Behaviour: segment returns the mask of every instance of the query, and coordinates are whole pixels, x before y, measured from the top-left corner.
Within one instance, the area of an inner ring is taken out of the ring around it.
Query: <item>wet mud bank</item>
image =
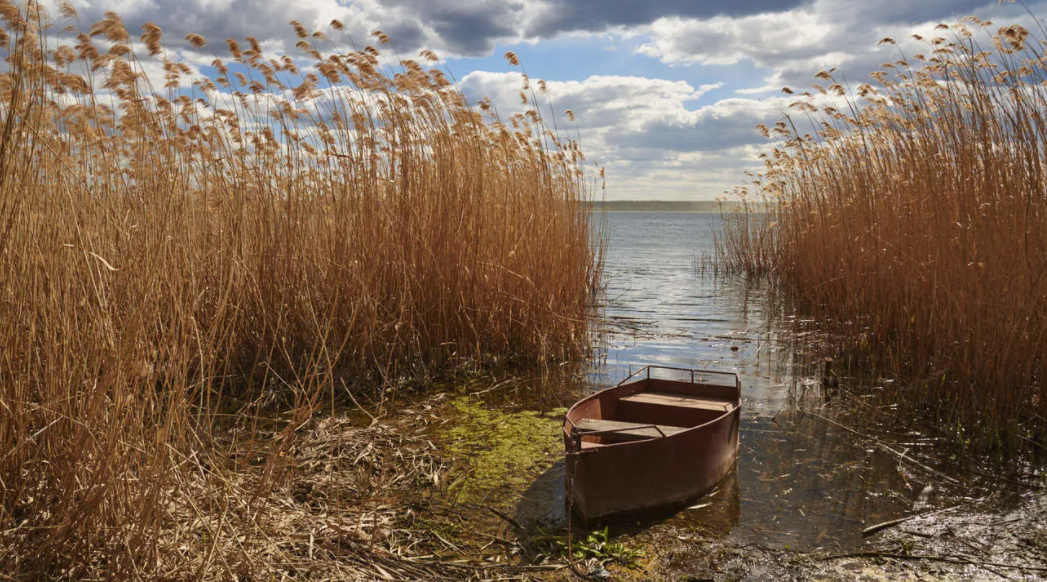
[[[490,404],[469,393],[435,396],[396,413],[386,421],[400,433],[429,444],[440,474],[415,492],[404,492],[389,502],[399,516],[395,524],[415,541],[412,551],[439,565],[474,568],[477,579],[514,576],[521,579],[574,580],[568,565],[568,546],[579,570],[620,580],[1047,580],[1047,499],[1042,478],[1006,486],[971,470],[965,474],[929,454],[920,456],[898,442],[877,443],[844,423],[854,419],[823,408],[815,412],[782,412],[773,418],[749,418],[759,430],[774,431],[792,447],[817,449],[805,466],[758,463],[744,452],[735,471],[715,490],[682,511],[650,520],[587,528],[573,521],[571,545],[567,541],[567,517],[564,513],[562,443],[558,439],[563,407],[531,408],[514,403],[512,398],[490,398],[500,404]],[[876,486],[855,488],[853,482],[878,481]],[[904,457],[882,451],[881,446],[902,453]],[[761,458],[785,457],[781,450]],[[857,452],[844,460],[844,447]]]

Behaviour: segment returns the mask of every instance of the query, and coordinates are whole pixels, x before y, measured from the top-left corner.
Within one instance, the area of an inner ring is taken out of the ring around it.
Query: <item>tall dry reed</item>
[[[711,263],[715,272],[742,273],[752,276],[757,276],[773,271],[776,265],[779,246],[776,216],[773,205],[767,203],[765,199],[751,200],[745,195],[737,192],[739,199],[739,204],[727,206],[721,203],[720,214],[722,221],[722,230],[713,232],[714,249]]]
[[[788,116],[770,128],[759,128],[779,141],[752,187],[774,203],[777,237],[766,253],[775,257],[772,266],[799,300],[801,309],[823,320],[840,352],[861,358],[875,370],[898,381],[888,385],[887,397],[928,410],[972,438],[974,432],[1015,443],[1047,436],[1047,276],[1047,64],[1043,31],[1033,34],[1018,25],[1001,28],[971,17],[952,25],[939,24],[934,38],[916,37],[926,51],[883,64],[870,83],[848,88],[830,72],[822,71],[811,92],[797,96]],[[827,97],[839,100],[835,107],[825,104]],[[761,270],[763,263],[739,266]]]
[[[268,444],[267,476],[252,494],[262,499],[274,485],[297,428],[317,410],[352,391],[390,386],[405,378],[424,378],[465,366],[562,361],[585,352],[590,302],[600,270],[587,203],[598,177],[588,170],[577,144],[550,132],[536,110],[503,121],[472,107],[441,71],[407,59],[387,66],[376,49],[323,54],[344,25],[315,33],[292,21],[299,38],[297,56],[266,56],[257,39],[217,41],[190,34],[186,40],[199,52],[214,50],[214,79],[167,58],[160,27],[148,23],[134,40],[116,13],[82,32],[62,32],[76,17],[70,4],[53,24],[40,5],[0,2],[0,50],[5,56],[0,85],[0,569],[24,577],[151,577],[192,559],[201,563],[178,576],[208,577],[207,564],[221,563],[207,535],[183,555],[164,553],[156,542],[179,515],[207,514],[189,481],[210,482],[220,462],[208,429],[225,412],[249,413],[274,399],[284,403],[283,424]],[[145,76],[147,62],[163,68],[163,80]]]

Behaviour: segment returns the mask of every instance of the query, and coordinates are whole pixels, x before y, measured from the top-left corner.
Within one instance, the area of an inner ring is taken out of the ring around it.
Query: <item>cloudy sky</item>
[[[403,57],[428,48],[440,54],[472,100],[488,95],[504,114],[519,108],[520,68],[510,66],[501,55],[515,51],[531,79],[546,79],[557,111],[572,110],[576,115],[584,151],[607,169],[607,199],[713,199],[744,180],[743,171],[760,168],[756,157],[768,144],[753,128],[758,123],[773,124],[791,99],[780,92],[781,87],[805,88],[819,70],[836,67],[847,80],[863,83],[880,62],[897,59],[899,47],[874,47],[885,35],[899,40],[970,14],[1004,25],[1029,18],[1023,6],[983,0],[453,0],[73,0],[85,21],[112,9],[122,15],[131,31],[147,20],[161,25],[169,46],[193,31],[215,42],[252,35],[262,39],[266,50],[293,53],[296,39],[287,21],[294,18],[310,29],[328,28],[332,19],[342,20],[356,44],[367,44],[370,30],[385,30]],[[1047,15],[1047,1],[1028,3],[1032,14]]]

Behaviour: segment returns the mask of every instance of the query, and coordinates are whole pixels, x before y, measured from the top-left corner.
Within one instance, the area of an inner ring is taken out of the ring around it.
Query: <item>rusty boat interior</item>
[[[735,375],[728,373],[648,366],[621,383],[616,388],[599,392],[577,403],[568,413],[566,423],[574,436],[580,437],[580,448],[590,449],[616,443],[672,436],[730,414],[739,404],[739,389],[734,381]],[[652,368],[662,370],[675,370],[695,374],[694,380],[685,381],[653,378],[649,376]],[[731,380],[730,385],[706,383],[706,375],[715,375],[720,382],[726,377]],[[628,382],[638,374],[644,375],[639,381]]]

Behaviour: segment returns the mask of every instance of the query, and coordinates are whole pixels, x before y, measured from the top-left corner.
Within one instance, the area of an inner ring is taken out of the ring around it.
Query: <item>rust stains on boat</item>
[[[570,501],[579,514],[588,521],[655,512],[682,505],[708,492],[729,473],[737,458],[741,383],[736,373],[646,366],[614,387],[596,393],[577,402],[566,414],[563,429],[566,452],[566,484]],[[657,379],[657,373],[683,375],[684,379]]]

